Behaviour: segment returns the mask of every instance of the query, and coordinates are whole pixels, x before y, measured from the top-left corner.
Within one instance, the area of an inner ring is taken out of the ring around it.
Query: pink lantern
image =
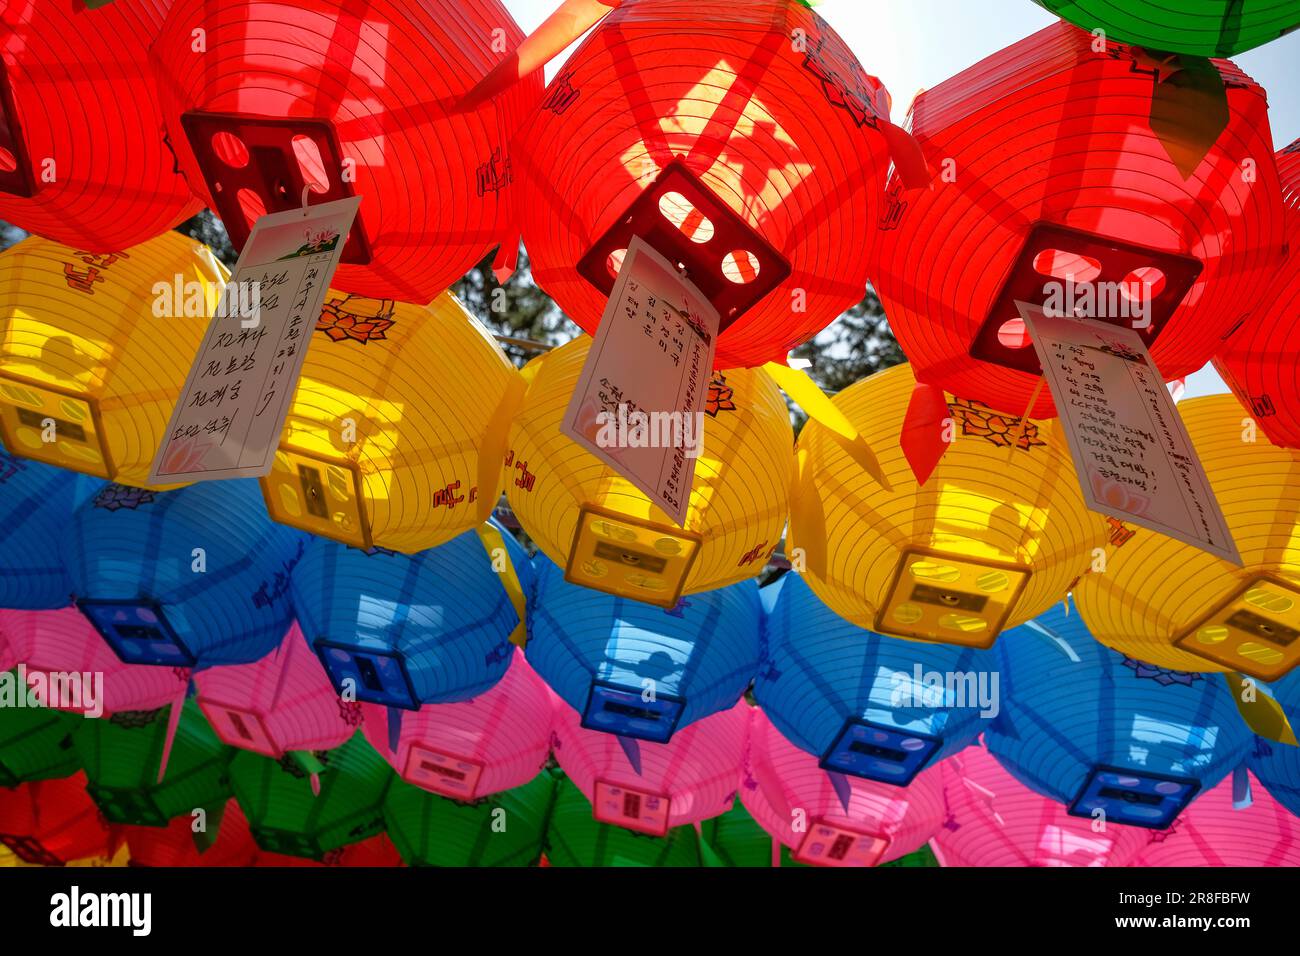
[[[552,725],[552,693],[525,661],[522,651],[516,650],[505,676],[490,690],[470,700],[458,703],[425,705],[412,712],[363,703],[364,732],[371,745],[391,764],[401,777],[413,785],[454,800],[468,801],[522,785],[533,779],[548,758]]]
[[[189,669],[123,664],[89,621],[74,606],[61,609],[32,611],[0,610],[0,645],[7,637],[9,665],[22,664],[29,691],[40,691],[42,705],[68,711],[109,715],[124,711],[151,711],[183,699],[191,677]],[[0,659],[0,671],[5,669],[6,660]],[[0,647],[0,658],[6,658],[6,652]]]
[[[295,621],[278,648],[254,663],[216,667],[196,673],[197,701],[218,737],[227,744],[274,758],[291,751],[331,750],[351,738],[361,720],[360,704],[342,701]]]
[[[750,709],[743,701],[676,732],[668,744],[657,744],[582,728],[580,714],[555,697],[555,736],[551,745],[564,772],[592,803],[595,820],[660,837],[676,826],[697,823],[730,810],[738,790]]]
[[[792,849],[797,862],[828,866],[872,866],[901,857],[922,847],[944,820],[939,767],[925,769],[905,788],[823,770],[818,764],[818,757],[801,750],[780,734],[761,710],[754,708],[752,714],[741,793],[742,802],[758,824],[776,840]]]
[[[1234,809],[1233,780],[1229,778],[1196,798],[1166,831],[1151,832],[1149,843],[1132,865],[1162,867],[1205,866],[1300,867],[1300,821],[1270,796],[1265,788],[1251,774],[1250,779],[1251,803],[1241,809]]]
[[[1090,867],[1130,865],[1149,840],[1152,830],[1112,823],[1099,830],[1093,818],[1070,816],[1066,807],[1025,787],[1001,766],[993,756],[981,746],[975,744],[939,765],[948,819],[931,840],[934,851],[942,866],[1014,867],[1031,866]]]

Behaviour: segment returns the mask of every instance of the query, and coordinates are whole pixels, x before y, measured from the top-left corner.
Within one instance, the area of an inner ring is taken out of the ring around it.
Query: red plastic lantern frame
[[[160,28],[171,0],[121,0],[93,7],[82,0],[9,0],[0,6],[0,217],[26,230],[91,253],[113,252],[144,242],[196,213],[200,207],[180,173],[164,136],[162,115],[147,50]]]
[[[332,284],[343,291],[410,302],[430,302],[499,243],[512,256],[518,239],[509,137],[541,97],[541,74],[527,77],[494,99],[472,110],[458,111],[459,99],[517,46],[524,36],[499,0],[309,0],[293,5],[265,0],[177,0],[152,51],[170,137],[190,184],[221,217],[237,249],[260,214],[300,207],[304,187],[314,189],[313,203],[359,194],[363,201]]]
[[[910,111],[911,128],[935,174],[930,190],[908,190],[893,176],[879,224],[885,235],[871,276],[894,332],[922,382],[1011,414],[1053,417],[1055,406],[1047,389],[1028,407],[1040,380],[1037,356],[1013,302],[1016,298],[1043,305],[1056,290],[1067,314],[1090,294],[1105,306],[1075,314],[1138,327],[1165,378],[1183,377],[1205,365],[1277,267],[1282,249],[1281,201],[1263,90],[1230,61],[1157,54],[1097,38],[1064,22],[1035,33],[917,96]]]

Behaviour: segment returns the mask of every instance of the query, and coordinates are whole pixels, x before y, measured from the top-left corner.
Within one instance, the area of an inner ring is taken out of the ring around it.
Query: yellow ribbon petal
[[[476,530],[482,545],[490,560],[495,562],[495,555],[498,549],[505,559],[505,568],[500,574],[503,585],[519,619],[519,623],[510,636],[509,641],[522,649],[526,644],[526,601],[522,586],[500,532],[494,526],[485,523],[478,526]]]
[[[485,522],[492,514],[499,500],[503,485],[502,472],[509,439],[509,429],[523,400],[527,384],[523,375],[515,373],[482,441],[478,466],[477,484],[479,496],[478,522]]]
[[[1276,699],[1256,689],[1253,680],[1237,672],[1224,673],[1230,692],[1244,721],[1256,735],[1272,741],[1293,746],[1300,746],[1284,711]]]

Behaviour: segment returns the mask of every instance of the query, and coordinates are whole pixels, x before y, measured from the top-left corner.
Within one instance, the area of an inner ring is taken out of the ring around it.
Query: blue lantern
[[[526,658],[532,667],[566,703],[581,714],[584,728],[665,744],[677,729],[734,705],[751,683],[761,658],[762,611],[756,583],[751,579],[724,588],[685,596],[670,610],[567,583],[562,569],[540,554],[535,558],[536,592],[531,611]]]
[[[832,612],[797,574],[790,573],[764,591],[764,604],[771,604],[767,621],[768,657],[755,682],[755,697],[775,726],[790,742],[817,756],[823,769],[902,786],[909,784],[920,771],[976,741],[1001,704],[999,661],[994,651],[954,645],[925,643],[884,636],[858,627]]]
[[[339,693],[354,693],[357,700],[413,711],[426,703],[451,703],[471,698],[493,687],[506,672],[514,652],[509,637],[521,620],[479,534],[472,529],[437,547],[410,555],[378,548],[358,549],[325,539],[314,539],[293,575],[293,598],[302,632],[313,645]],[[499,535],[526,595],[531,589],[531,562],[508,531]]]
[[[1300,816],[1300,747],[1256,737],[1253,752],[1249,760],[1249,767],[1272,797],[1294,815]],[[1269,685],[1269,690],[1284,710],[1293,727],[1300,726],[1300,671],[1294,671],[1288,676]]]
[[[108,483],[76,512],[64,539],[63,550],[77,606],[125,663],[166,666],[207,666],[253,662],[279,645],[290,624],[289,576],[305,547],[306,535],[268,520],[258,482],[249,478],[203,482],[171,491],[154,491]]]
[[[1003,657],[1002,710],[985,735],[986,746],[1011,773],[1030,788],[1068,806],[1070,814],[1156,829],[1166,829],[1199,791],[1213,787],[1247,757],[1253,739],[1219,675],[1176,672],[1127,657],[1096,642],[1079,616],[1059,606],[1004,635],[996,646]]]
[[[0,449],[0,607],[27,610],[57,609],[69,605],[72,587],[59,551],[59,542],[76,508],[104,485],[102,481],[31,460],[13,457]]]

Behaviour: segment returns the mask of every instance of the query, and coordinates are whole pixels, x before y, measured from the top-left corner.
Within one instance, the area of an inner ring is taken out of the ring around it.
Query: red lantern
[[[589,333],[597,327],[631,235],[640,235],[684,270],[723,312],[716,363],[719,368],[757,365],[780,359],[863,298],[890,146],[909,169],[924,169],[906,133],[888,123],[889,97],[883,85],[864,71],[842,39],[818,16],[795,0],[624,0],[592,32],[549,85],[541,106],[516,140],[515,161],[528,202],[521,206],[523,233],[535,280]]]
[[[1276,268],[1282,247],[1280,198],[1263,89],[1228,61],[1158,54],[1106,40],[1057,22],[917,96],[911,110],[911,127],[935,174],[930,190],[909,190],[893,178],[881,216],[882,252],[872,277],[894,331],[922,383],[1015,415],[1025,413],[1042,371],[1014,301],[1139,328],[1165,378],[1178,378],[1202,368]],[[1051,395],[1044,389],[1028,413],[1040,419],[1056,414]]]
[[[237,249],[260,214],[299,207],[305,187],[315,187],[314,202],[360,194],[363,200],[332,285],[349,293],[421,303],[430,301],[499,243],[511,253],[517,243],[508,138],[541,93],[541,75],[527,78],[501,96],[473,110],[457,112],[458,99],[516,46],[523,36],[499,0],[309,0],[294,4],[261,0],[177,0],[153,49],[169,136],[190,183],[222,218]]]
[[[164,138],[162,116],[147,56],[148,46],[160,29],[170,0],[120,0],[93,8],[82,0],[8,0],[0,9],[0,217],[27,230],[87,252],[113,252],[149,240],[200,209],[180,173]]]
[[[85,789],[87,781],[83,771],[66,778],[25,783],[10,789],[0,788],[0,842],[24,862],[52,866],[62,866],[75,860],[113,855],[117,840]]]
[[[1282,182],[1289,256],[1248,316],[1215,359],[1215,367],[1273,444],[1289,448],[1300,448],[1300,309],[1300,138],[1277,154],[1277,165]]]
[[[217,867],[250,866],[259,855],[259,850],[252,838],[247,820],[235,800],[231,799],[226,804],[218,822],[210,812],[206,818],[206,828],[216,830],[210,841],[203,840],[205,834],[195,834],[192,814],[180,814],[162,827],[128,825],[119,828],[129,847],[131,866],[166,867]]]

